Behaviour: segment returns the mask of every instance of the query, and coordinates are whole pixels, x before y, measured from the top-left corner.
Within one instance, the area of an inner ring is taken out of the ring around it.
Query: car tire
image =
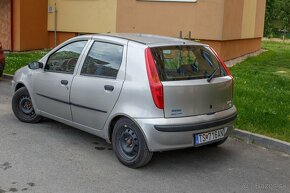
[[[42,117],[36,114],[33,108],[33,105],[28,91],[25,87],[21,87],[23,88],[18,89],[13,96],[12,101],[12,109],[15,115],[20,121],[28,123],[37,123],[41,121],[42,119]]]
[[[125,118],[120,118],[117,122],[114,127],[112,137],[113,149],[119,161],[126,166],[132,168],[138,168],[144,166],[149,163],[154,153],[149,150],[145,139],[140,129],[134,122],[129,119]]]
[[[226,141],[228,137],[225,138],[220,141],[215,142],[208,145],[208,146],[212,147],[216,147],[221,145]]]

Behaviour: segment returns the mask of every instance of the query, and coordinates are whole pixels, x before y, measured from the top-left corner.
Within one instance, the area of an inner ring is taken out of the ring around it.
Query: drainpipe
[[[56,27],[57,29],[57,23],[56,25],[57,19],[57,13],[56,4],[55,2],[54,9],[54,47],[56,47],[57,42],[56,44],[57,32],[56,29],[57,31]]]
[[[13,8],[14,6],[12,5],[14,5],[13,1],[15,0],[10,0],[10,20],[11,18],[10,25],[10,30],[11,46],[11,51],[15,50],[14,49],[13,46],[14,48],[14,36],[13,38],[14,33],[14,29],[13,25],[14,25]]]

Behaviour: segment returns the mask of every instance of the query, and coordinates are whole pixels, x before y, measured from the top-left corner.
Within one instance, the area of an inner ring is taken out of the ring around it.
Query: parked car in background
[[[5,63],[5,59],[4,52],[2,47],[2,43],[0,41],[0,76],[1,78],[4,71]]]
[[[12,101],[13,112],[20,121],[34,123],[41,121],[42,117],[47,117],[99,136],[112,143],[114,151],[120,162],[129,167],[136,168],[146,165],[152,158],[153,152],[208,145],[220,145],[225,141],[233,129],[233,122],[238,114],[232,100],[234,81],[228,69],[212,48],[206,45],[181,39],[160,36],[140,34],[101,34],[75,37],[56,47],[40,60],[18,70],[15,75],[12,84],[14,94]]]

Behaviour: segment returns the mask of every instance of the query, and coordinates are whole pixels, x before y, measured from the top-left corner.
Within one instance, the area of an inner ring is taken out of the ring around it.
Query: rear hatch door
[[[226,71],[218,59],[209,47],[200,45],[196,46],[192,45],[182,45],[180,46],[168,46],[151,48],[152,55],[153,55],[158,73],[163,86],[164,102],[164,114],[166,118],[191,116],[205,114],[210,114],[230,108],[232,105],[232,83],[233,85],[232,77],[228,76]]]

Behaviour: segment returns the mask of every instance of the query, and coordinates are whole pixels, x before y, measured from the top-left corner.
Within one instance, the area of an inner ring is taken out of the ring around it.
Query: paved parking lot
[[[8,81],[0,81],[0,193],[9,192],[48,193],[95,193],[116,192],[161,193],[165,192],[184,193],[197,192],[201,193],[268,192],[290,192],[290,159],[289,155],[271,151],[232,139],[228,140],[225,144],[218,148],[209,148],[189,149],[159,153],[155,154],[151,163],[146,167],[136,170],[130,169],[120,164],[114,155],[111,146],[98,137],[92,135],[53,121],[47,120],[39,124],[26,124],[18,121],[12,113],[11,106],[10,85]]]

